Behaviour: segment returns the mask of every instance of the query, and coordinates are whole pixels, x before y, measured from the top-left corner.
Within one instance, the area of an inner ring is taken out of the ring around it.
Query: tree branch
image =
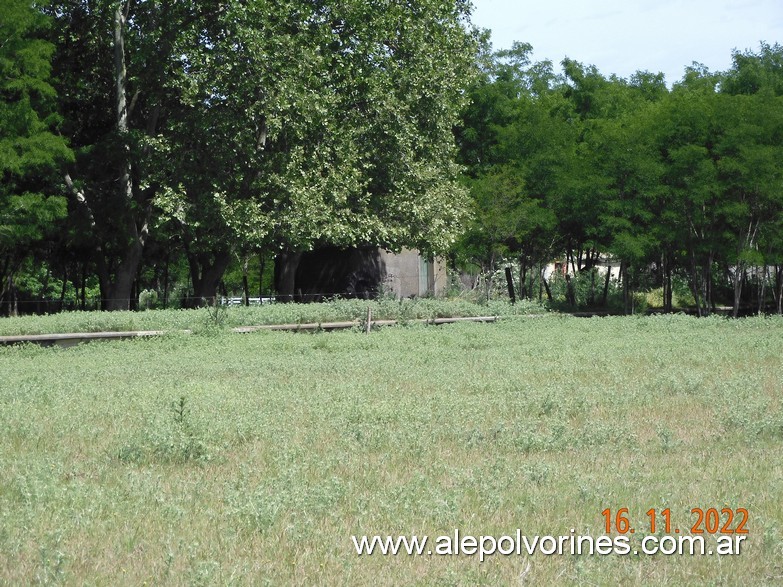
[[[67,187],[72,193],[80,205],[84,207],[90,221],[91,227],[95,228],[96,224],[95,219],[91,208],[85,196],[83,191],[76,188],[69,174],[65,173],[64,179]]]

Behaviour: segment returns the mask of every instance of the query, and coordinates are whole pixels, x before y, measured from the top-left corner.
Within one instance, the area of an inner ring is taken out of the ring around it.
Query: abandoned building
[[[327,298],[338,297],[370,299],[383,295],[392,295],[397,298],[440,295],[446,292],[447,278],[445,262],[441,259],[424,257],[416,250],[404,249],[398,253],[392,253],[379,248],[366,247],[342,249],[334,247],[327,247],[308,252],[279,254],[275,262],[275,285],[278,301],[320,301]]]

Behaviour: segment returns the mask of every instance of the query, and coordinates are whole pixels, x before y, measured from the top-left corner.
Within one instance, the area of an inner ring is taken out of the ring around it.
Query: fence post
[[[507,283],[508,291],[512,306],[514,304],[516,300],[515,295],[514,286],[511,269],[510,267],[505,267],[505,274]]]

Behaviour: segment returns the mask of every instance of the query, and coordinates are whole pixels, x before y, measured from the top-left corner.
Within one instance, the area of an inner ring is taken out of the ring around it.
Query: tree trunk
[[[59,310],[57,311],[63,311],[64,307],[64,302],[67,290],[68,275],[67,268],[67,263],[63,263],[64,271],[63,275],[61,293],[60,291]]]
[[[603,290],[602,301],[602,307],[606,308],[608,300],[608,293],[612,269],[611,265],[607,265],[607,271]]]
[[[297,253],[289,252],[287,253],[280,253],[276,259],[275,268],[275,280],[277,293],[279,301],[288,302],[294,301],[295,296],[296,274],[302,253]]]
[[[621,260],[619,271],[618,275],[622,285],[623,305],[623,314],[626,315],[628,314],[628,286],[627,265],[625,261]]]
[[[512,272],[510,267],[505,267],[505,274],[507,285],[508,292],[511,303],[513,306],[516,302],[515,293]]]
[[[136,312],[139,308],[139,304],[140,284],[140,272],[137,271],[136,275],[135,275],[131,286],[130,303],[130,309]]]
[[[71,280],[74,290],[75,295],[73,309],[79,309],[79,296],[80,288],[82,287],[83,281],[79,281],[79,266],[78,262],[74,262],[73,269],[73,274]],[[83,306],[81,309],[84,310]]]
[[[265,257],[263,253],[259,255],[259,302],[261,305],[263,298],[263,282],[265,266]]]
[[[525,299],[529,297],[527,294],[527,289],[525,283],[526,276],[527,272],[527,264],[522,260],[520,260],[519,281],[519,295],[520,299]]]
[[[15,284],[14,277],[21,267],[21,260],[16,260],[10,255],[5,257],[3,268],[0,274],[5,276],[5,280],[0,283],[3,283],[3,288],[0,292],[0,303],[4,297],[7,301],[7,309],[9,317],[18,315],[18,291]]]
[[[539,284],[538,301],[542,303],[543,297],[543,289],[545,284],[545,280],[543,278],[543,269],[540,265],[539,270],[539,277],[540,275]],[[531,277],[531,281],[530,285],[532,290],[532,274]]]
[[[0,269],[0,315],[2,315],[2,301],[6,293],[8,281],[10,264],[11,262],[10,255],[7,255],[3,261],[2,269]]]
[[[120,169],[119,187],[121,198],[128,208],[132,208],[133,198],[133,186],[131,172],[130,146],[127,141],[128,129],[128,113],[126,95],[127,78],[124,49],[126,15],[123,11],[123,3],[117,3],[114,16],[114,52],[115,110],[118,134],[123,142]],[[147,206],[141,228],[137,224],[129,209],[127,213],[126,229],[130,242],[112,281],[106,273],[103,277],[105,293],[104,308],[109,311],[130,309],[133,283],[141,262],[144,245],[147,237],[150,208]]]
[[[672,276],[672,269],[668,254],[665,253],[662,258],[663,274],[664,312],[672,312],[673,308]]]
[[[699,318],[703,315],[700,295],[701,285],[701,281],[698,277],[697,265],[695,256],[695,252],[691,247],[690,256],[691,274],[690,285],[692,294],[693,294]]]
[[[163,308],[166,309],[168,304],[169,286],[169,274],[170,254],[167,252],[165,259],[164,270],[163,298]]]
[[[742,286],[744,278],[744,263],[738,263],[735,267],[735,271],[733,277],[733,317],[737,319],[742,291]]]
[[[125,141],[128,130],[128,113],[126,99],[127,76],[124,51],[125,25],[125,17],[122,3],[117,3],[114,18],[114,64],[115,86],[115,101],[117,129],[121,139]],[[130,147],[126,140],[122,146],[123,155],[121,163],[120,189],[123,201],[130,202],[133,196],[131,176]]]
[[[6,280],[6,285],[4,289],[5,295],[6,295],[7,315],[13,317],[18,315],[18,310],[16,301],[15,286],[13,278],[13,273],[8,273]]]
[[[129,246],[120,265],[114,273],[114,281],[108,280],[104,308],[109,311],[130,310],[133,284],[141,261],[146,235],[146,223],[143,236],[136,231],[135,222],[131,221],[133,232],[133,241]]]
[[[547,294],[547,298],[550,303],[553,301],[551,290],[546,279],[544,275],[544,268],[543,263],[540,266],[539,274],[540,282],[540,286],[543,285]],[[541,301],[541,299],[538,300]]]
[[[703,298],[705,306],[705,315],[709,315],[715,310],[715,305],[713,297],[712,278],[712,266],[714,255],[713,251],[710,251],[707,262],[703,272],[704,278],[704,293]]]
[[[776,265],[774,267],[774,279],[771,279],[771,285],[774,307],[773,311],[783,315],[783,265]]]
[[[248,267],[249,259],[246,254],[243,258],[242,268],[243,274],[242,278],[244,302],[245,307],[250,305],[249,299],[250,297],[249,293],[248,272]]]
[[[769,276],[768,273],[768,267],[765,262],[761,272],[761,280],[759,286],[758,309],[757,315],[762,315],[765,309],[766,284]]]
[[[783,315],[783,265],[775,265],[776,280],[775,283],[775,296],[777,307],[777,312],[779,315]]]
[[[534,272],[531,270],[528,277],[528,290],[530,295],[530,299],[533,299],[534,276]],[[541,290],[543,286],[539,282],[539,301],[541,301],[543,295]],[[541,264],[539,264],[539,276],[542,270],[541,268]]]
[[[11,316],[15,317],[19,315],[18,306],[18,290],[12,278],[11,283],[10,291],[12,302],[11,312]]]
[[[577,270],[575,261],[574,257],[575,257],[573,250],[569,249],[567,253],[566,266],[566,274],[569,270],[567,268],[570,259],[571,269],[574,276],[577,274]]]
[[[547,296],[548,301],[551,303],[553,300],[552,293],[550,288],[546,279],[542,276],[541,279],[543,285]]]
[[[214,255],[204,254],[199,255],[187,253],[194,293],[194,305],[214,304],[220,282],[230,262],[231,256],[227,251],[216,251]]]

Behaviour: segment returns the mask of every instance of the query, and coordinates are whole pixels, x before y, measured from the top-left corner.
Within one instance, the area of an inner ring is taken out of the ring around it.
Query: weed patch
[[[117,450],[117,459],[123,463],[146,464],[158,463],[163,464],[184,464],[194,462],[206,462],[211,458],[204,436],[197,425],[193,423],[187,398],[181,395],[177,400],[171,401],[167,414],[160,418],[155,418],[151,425],[135,436]]]

